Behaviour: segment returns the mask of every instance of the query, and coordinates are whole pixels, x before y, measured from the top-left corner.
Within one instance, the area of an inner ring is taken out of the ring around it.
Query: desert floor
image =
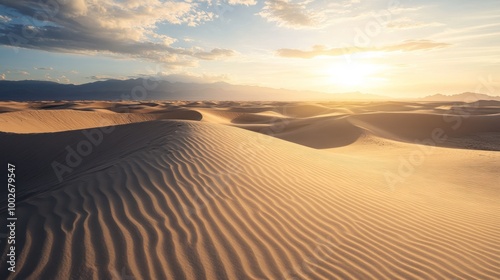
[[[7,272],[8,243],[1,239],[0,279],[377,279],[500,279],[500,102],[453,103],[365,102],[82,102],[0,102],[0,151],[3,168],[0,173],[7,183],[7,163],[16,165],[16,273]],[[7,218],[7,204],[1,203],[0,210],[2,224]],[[3,201],[7,196],[6,182],[0,191]]]

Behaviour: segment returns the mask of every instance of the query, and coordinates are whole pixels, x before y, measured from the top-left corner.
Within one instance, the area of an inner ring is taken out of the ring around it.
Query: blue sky
[[[500,50],[500,4],[498,0],[474,1],[354,0],[331,1],[323,0],[186,0],[182,1],[134,0],[2,0],[0,6],[0,79],[13,80],[36,79],[78,84],[113,78],[120,79],[158,75],[170,80],[204,82],[226,81],[230,83],[331,92],[359,91],[392,96],[420,96],[438,93],[450,94],[473,90],[499,96]]]

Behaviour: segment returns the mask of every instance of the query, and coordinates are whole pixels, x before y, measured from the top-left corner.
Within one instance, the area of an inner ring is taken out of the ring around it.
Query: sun
[[[343,87],[350,88],[354,88],[367,86],[371,79],[370,79],[373,74],[377,72],[378,68],[376,65],[372,64],[351,61],[347,62],[338,64],[332,66],[328,69],[328,73],[330,81],[336,85]]]

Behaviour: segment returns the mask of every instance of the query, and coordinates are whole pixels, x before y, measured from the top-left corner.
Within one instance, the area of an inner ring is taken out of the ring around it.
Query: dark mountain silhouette
[[[98,81],[79,85],[69,84],[60,84],[55,82],[30,80],[20,81],[0,81],[0,100],[27,101],[54,100],[110,100],[114,101],[123,100],[183,100],[196,101],[201,100],[252,101],[256,100],[265,101],[342,100],[388,100],[393,98],[357,92],[341,93],[336,94],[310,91],[303,91],[231,84],[223,82],[209,83],[194,83],[174,82],[143,78],[135,79]],[[480,100],[489,100],[500,101],[500,97],[477,93],[466,92],[462,94],[448,95],[437,94],[418,99],[418,101],[443,102],[472,102]]]
[[[461,102],[469,102],[467,103],[474,102],[480,100],[487,100],[500,101],[500,96],[491,96],[486,94],[469,92],[464,92],[464,93],[452,95],[434,94],[436,95],[427,96],[421,99],[421,100],[426,101],[440,101]]]
[[[268,101],[333,100],[339,99],[350,100],[375,100],[388,99],[384,97],[356,92],[352,93],[333,94],[310,91],[300,91],[252,86],[233,85],[224,82],[210,83],[190,83],[172,82],[161,80],[138,78],[139,79],[99,81],[80,85],[62,84],[52,82],[28,80],[22,81],[0,81],[0,100],[30,101],[45,100],[217,100],[248,101],[257,100]]]

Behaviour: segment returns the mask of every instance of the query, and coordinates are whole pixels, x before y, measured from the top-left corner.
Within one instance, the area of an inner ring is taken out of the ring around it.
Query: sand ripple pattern
[[[344,164],[343,159],[285,141],[236,128],[214,124],[185,121],[155,121],[141,124],[141,128],[119,142],[115,148],[131,151],[114,158],[107,153],[108,161],[100,160],[95,172],[84,172],[18,204],[18,251],[18,273],[11,275],[5,273],[6,242],[0,244],[2,253],[0,278],[7,279],[500,279],[500,213],[498,204],[461,206],[446,201],[440,204],[394,196],[369,170],[353,170]],[[149,144],[140,146],[133,137],[150,139]]]

